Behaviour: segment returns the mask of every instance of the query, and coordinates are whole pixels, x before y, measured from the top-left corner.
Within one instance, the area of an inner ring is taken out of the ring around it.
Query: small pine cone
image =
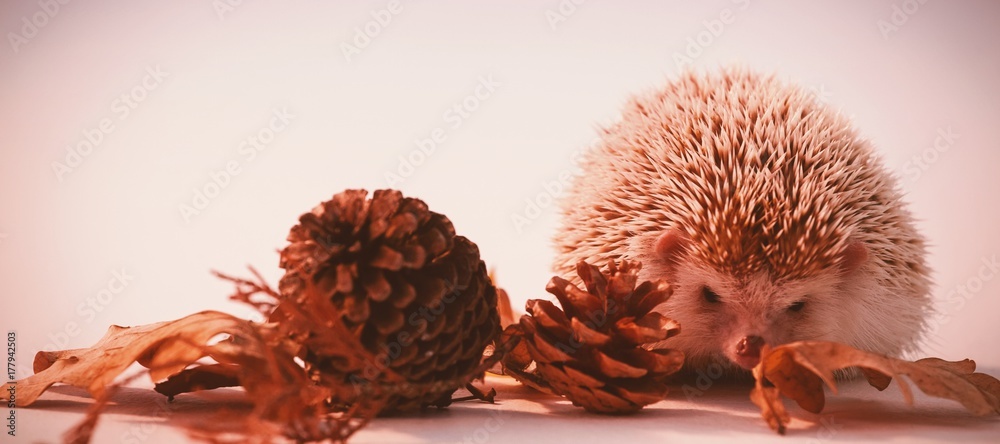
[[[322,341],[317,334],[288,328],[290,340],[299,342],[299,355],[314,380],[332,384],[385,384],[381,376],[388,370],[403,377],[407,383],[421,386],[421,390],[397,390],[388,401],[385,412],[414,410],[428,405],[447,405],[454,390],[482,375],[476,374],[485,348],[500,334],[497,296],[476,245],[464,237],[456,235],[452,224],[445,216],[429,211],[425,203],[392,190],[377,190],[369,200],[365,190],[347,190],[303,215],[288,236],[290,243],[281,253],[280,266],[287,271],[278,286],[281,298],[270,319],[281,323],[295,311],[285,304],[296,304],[299,314],[308,309],[304,298],[317,297],[330,301],[346,327],[372,356],[360,361]],[[352,399],[334,399],[335,403],[350,404]]]
[[[650,349],[643,346],[665,340],[679,333],[679,324],[651,310],[668,299],[673,290],[665,283],[644,282],[636,287],[638,272],[641,266],[638,262],[624,262],[618,267],[611,261],[606,276],[596,267],[581,261],[577,266],[577,272],[588,290],[583,291],[565,279],[553,277],[546,289],[558,299],[563,309],[546,300],[528,300],[526,307],[528,314],[521,317],[519,327],[527,353],[536,364],[535,375],[517,371],[527,368],[526,354],[516,349],[509,354],[504,364],[515,369],[512,374],[532,386],[542,385],[588,411],[600,413],[630,413],[663,399],[667,391],[665,379],[682,367],[684,356],[680,350]],[[504,335],[518,334],[509,328]]]

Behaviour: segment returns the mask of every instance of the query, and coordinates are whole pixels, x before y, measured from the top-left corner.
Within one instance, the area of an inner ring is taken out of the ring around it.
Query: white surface
[[[801,83],[853,118],[861,133],[872,139],[900,181],[929,241],[939,311],[923,353],[953,359],[972,357],[988,368],[1000,368],[998,274],[990,265],[1000,252],[1000,212],[995,207],[1000,184],[996,122],[1000,121],[1000,6],[994,1],[862,1],[578,2],[563,0],[499,2],[406,2],[360,53],[347,60],[341,49],[390,2],[245,1],[220,15],[217,6],[228,0],[170,2],[94,0],[67,3],[48,19],[38,1],[0,2],[0,28],[8,44],[0,49],[0,281],[4,285],[0,329],[18,332],[18,374],[29,375],[31,358],[37,349],[90,346],[110,324],[137,325],[176,318],[209,308],[248,316],[249,310],[225,300],[231,286],[210,276],[210,268],[237,274],[251,263],[274,283],[280,276],[275,252],[300,213],[345,188],[386,188],[386,173],[399,171],[400,158],[417,154],[415,142],[441,131],[445,140],[398,187],[452,218],[459,233],[475,241],[516,304],[543,296],[552,257],[548,241],[557,223],[552,198],[563,175],[574,172],[574,155],[595,137],[595,126],[613,121],[628,95],[660,85],[679,71],[674,59],[701,36],[706,43],[692,65],[699,70],[736,62]],[[59,180],[51,167],[106,118],[115,126],[80,166]],[[241,170],[198,216],[186,220],[178,210],[231,161]],[[295,116],[253,159],[240,144],[267,127],[276,109]],[[730,429],[758,434],[757,423],[724,415],[703,417],[700,432],[730,437]],[[677,413],[670,427],[658,419],[635,425],[636,433],[681,433],[699,427],[693,416]],[[459,124],[451,107],[474,96],[482,77],[501,83]],[[531,419],[502,433],[545,434],[567,430],[568,422]],[[567,434],[566,440],[604,439],[623,432],[591,417],[587,431]],[[20,429],[49,433],[57,412],[27,413]],[[944,420],[902,425],[942,437],[957,431]],[[41,12],[43,25],[15,50],[10,38]],[[134,91],[145,99],[125,115],[120,95]],[[851,430],[877,438],[876,422],[853,419],[872,426]],[[705,27],[725,18],[728,22],[714,37]],[[884,36],[879,30],[895,16],[900,26]],[[132,277],[124,287],[112,280],[123,270]],[[145,76],[157,67],[167,74],[161,82]],[[949,131],[959,135],[951,144],[938,136]],[[558,12],[566,17],[552,27],[548,19]],[[528,225],[515,226],[514,216],[528,216]],[[465,422],[456,408],[449,421]]]
[[[947,442],[994,443],[1000,440],[1000,417],[972,417],[957,403],[917,394],[914,407],[906,406],[895,384],[880,393],[863,382],[845,383],[837,395],[828,395],[825,411],[819,415],[808,414],[786,399],[786,404],[793,419],[784,438],[768,429],[756,406],[749,401],[749,387],[718,382],[700,391],[694,383],[676,388],[665,401],[650,406],[635,415],[613,416],[589,414],[560,398],[532,391],[507,378],[488,377],[485,386],[498,388],[497,405],[466,401],[444,409],[406,417],[378,418],[352,438],[350,443],[534,443],[686,442],[695,443],[725,442],[758,443],[895,442],[918,443]],[[165,398],[149,389],[125,388],[100,421],[93,442],[134,442],[165,443],[185,440],[189,435],[175,424],[208,419],[223,407],[238,412],[246,408],[241,390],[229,389],[178,396],[172,405],[164,403]],[[19,410],[19,441],[58,441],[63,432],[79,421],[89,400],[77,389],[59,388],[35,408]]]

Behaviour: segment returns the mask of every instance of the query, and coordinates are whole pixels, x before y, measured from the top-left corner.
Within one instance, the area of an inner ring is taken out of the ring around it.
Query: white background
[[[595,138],[598,126],[612,122],[629,95],[661,86],[680,72],[676,57],[685,55],[699,71],[738,63],[801,84],[849,116],[885,157],[928,239],[939,307],[925,353],[952,359],[971,357],[987,366],[1000,367],[997,272],[983,265],[1000,254],[997,123],[1000,119],[1000,7],[990,1],[662,2],[402,2],[398,13],[383,12],[390,2],[244,1],[233,8],[206,0],[170,2],[78,1],[62,5],[51,15],[34,1],[0,3],[0,28],[8,45],[0,47],[0,275],[3,294],[0,329],[17,331],[21,371],[28,371],[34,351],[51,346],[82,347],[96,342],[109,324],[134,325],[176,318],[208,308],[248,315],[249,310],[226,300],[231,287],[208,274],[211,268],[241,275],[252,264],[274,283],[280,276],[277,252],[298,215],[345,188],[387,188],[387,173],[400,174],[400,156],[421,160],[397,187],[450,217],[459,233],[475,241],[518,307],[527,299],[545,297],[557,214],[551,201],[562,175],[575,172],[573,158]],[[231,161],[241,170],[199,214],[185,219],[180,210]],[[72,172],[59,175],[52,168],[107,118],[114,127]],[[253,160],[240,149],[242,142],[266,128],[274,111],[287,109],[294,117]],[[96,298],[122,268],[133,277],[126,287],[88,308],[87,298]],[[437,128],[447,139],[422,159],[414,141],[429,137]],[[464,100],[476,106],[457,128],[447,111]],[[485,100],[471,99],[483,77],[500,84]],[[125,116],[120,95],[132,93],[145,98]],[[373,36],[348,57],[345,51],[367,27]],[[166,78],[142,86],[147,70],[158,68]],[[941,132],[959,135],[953,142],[934,145]],[[374,23],[373,14],[392,17],[385,26]],[[530,223],[516,227],[514,216],[525,216]]]

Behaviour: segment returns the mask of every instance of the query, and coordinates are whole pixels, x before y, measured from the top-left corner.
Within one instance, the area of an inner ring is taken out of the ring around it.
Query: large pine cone
[[[394,372],[420,390],[395,391],[383,412],[411,410],[429,405],[447,405],[453,392],[475,378],[485,347],[498,336],[500,329],[496,293],[475,244],[456,234],[447,217],[430,211],[422,200],[403,197],[399,191],[378,190],[369,201],[365,190],[347,190],[303,215],[287,237],[290,243],[281,253],[281,267],[287,270],[278,287],[282,298],[270,319],[284,322],[294,312],[310,310],[305,298],[318,296],[331,302],[343,323],[371,355],[367,360],[350,359],[350,354],[333,349],[312,332],[290,330],[289,336],[298,344],[298,355],[313,378],[324,384],[380,385],[386,372]],[[352,399],[333,399],[335,403],[350,404]]]
[[[644,282],[636,288],[639,263],[622,262],[619,268],[612,260],[606,276],[596,267],[583,262],[578,263],[577,271],[588,291],[583,291],[565,279],[554,277],[545,289],[557,297],[563,309],[546,300],[528,300],[526,307],[528,314],[521,317],[519,325],[508,328],[504,335],[523,335],[522,344],[506,356],[504,363],[511,374],[529,385],[553,391],[589,411],[601,413],[629,413],[662,399],[668,390],[664,380],[682,367],[684,356],[680,350],[659,349],[651,350],[642,346],[665,340],[679,333],[680,327],[677,323],[651,310],[668,299],[673,290],[665,283]],[[535,373],[525,373],[530,367],[529,359],[535,362]]]

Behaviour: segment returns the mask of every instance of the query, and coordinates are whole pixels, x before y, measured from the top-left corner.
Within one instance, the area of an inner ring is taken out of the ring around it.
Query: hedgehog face
[[[681,324],[683,334],[671,339],[671,347],[682,349],[693,367],[701,366],[721,358],[744,369],[751,369],[759,362],[761,349],[765,344],[772,346],[803,340],[822,340],[849,342],[843,335],[848,333],[851,316],[844,289],[850,287],[851,271],[865,258],[864,250],[848,248],[851,270],[845,269],[845,262],[795,278],[776,276],[768,269],[749,270],[738,275],[718,268],[685,252],[684,243],[693,241],[680,237],[665,235],[658,238],[651,274],[645,278],[666,278],[675,291],[663,307],[664,312]]]
[[[683,334],[676,337],[673,346],[681,348],[694,361],[723,358],[745,369],[752,369],[759,361],[761,348],[766,344],[773,346],[800,340],[837,340],[838,325],[842,317],[837,308],[839,296],[834,289],[838,288],[838,274],[834,271],[794,281],[777,281],[767,273],[762,271],[747,277],[733,276],[693,262],[676,267],[670,278],[675,293],[664,306],[665,311],[681,323]]]

